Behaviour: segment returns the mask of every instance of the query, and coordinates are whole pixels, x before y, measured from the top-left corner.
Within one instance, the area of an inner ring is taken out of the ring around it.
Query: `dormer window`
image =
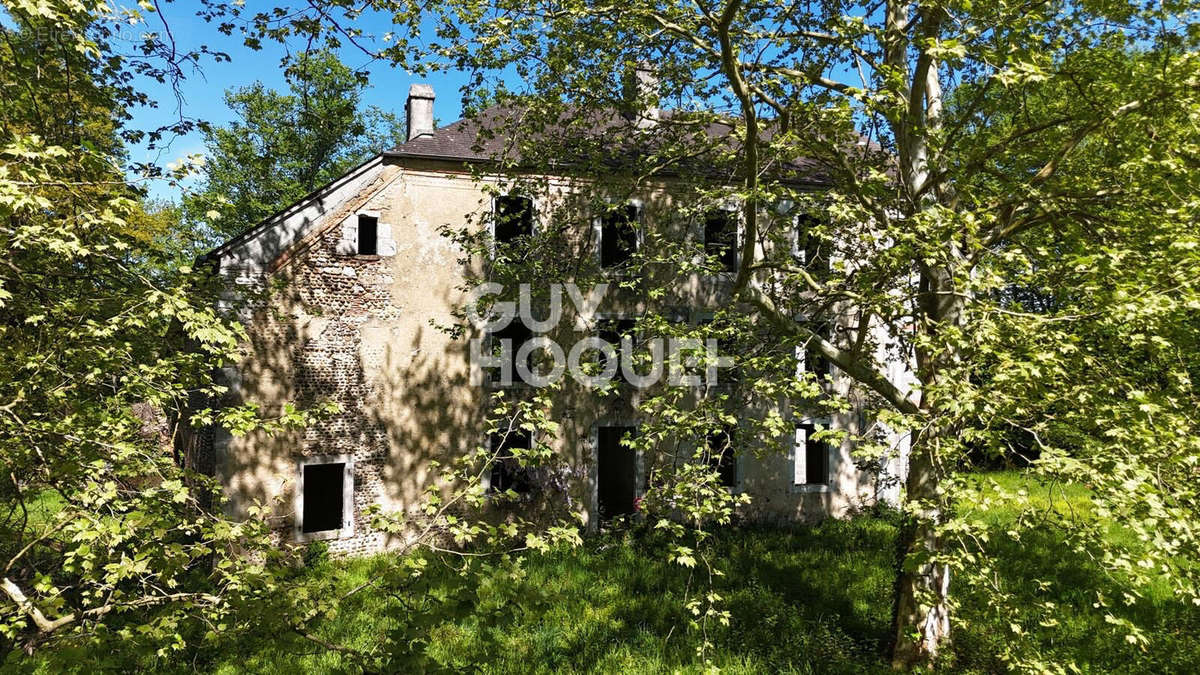
[[[533,203],[531,198],[517,195],[508,195],[495,198],[494,207],[494,240],[499,243],[510,243],[520,237],[533,235]]]
[[[600,219],[599,233],[600,263],[601,268],[612,268],[625,265],[637,251],[638,239],[638,222],[639,208],[631,203],[611,208]]]
[[[371,215],[361,214],[358,216],[357,231],[357,255],[378,255],[378,218]]]
[[[707,213],[704,220],[704,249],[707,256],[716,258],[723,272],[735,272],[737,268],[737,220],[735,212],[722,209]]]

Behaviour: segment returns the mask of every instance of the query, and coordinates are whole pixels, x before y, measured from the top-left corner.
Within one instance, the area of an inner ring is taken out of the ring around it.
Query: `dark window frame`
[[[600,269],[618,271],[628,267],[631,259],[640,251],[642,234],[642,207],[636,202],[631,201],[621,204],[613,205],[597,218],[595,229],[597,240],[597,259]],[[618,235],[618,228],[627,229],[623,236]]]
[[[828,277],[832,272],[832,268],[829,243],[825,240],[810,234],[812,229],[820,225],[822,220],[810,213],[804,213],[796,216],[793,222],[793,254],[800,262],[803,267],[817,280],[822,280]]]
[[[812,342],[812,337],[809,337],[796,346],[796,376],[800,377],[804,372],[810,372],[816,376],[819,382],[833,377],[833,363],[820,352]],[[833,342],[833,325],[826,321],[812,321],[802,316],[797,316],[796,321],[804,324],[825,341]]]
[[[717,257],[721,265],[720,273],[733,274],[737,272],[739,263],[739,256],[740,220],[736,211],[728,209],[715,209],[705,213],[703,217],[703,250],[707,258]],[[716,222],[724,223],[719,236],[712,226]]]
[[[803,447],[795,447],[793,451],[797,453],[804,452],[804,473],[803,482],[796,482],[796,476],[792,476],[795,487],[816,487],[827,489],[831,483],[831,457],[833,448],[829,442],[823,439],[817,441],[812,437],[817,433],[819,422],[815,420],[806,420],[795,423],[795,430],[805,430]]]
[[[379,249],[378,241],[379,227],[379,217],[371,214],[357,214],[357,256],[377,256]]]
[[[517,193],[494,197],[493,205],[492,238],[496,244],[509,244],[523,236],[530,236],[534,235],[535,219],[535,207],[532,197]],[[509,211],[509,205],[519,203],[525,207],[516,210],[516,216],[520,221],[519,226],[510,228],[512,215]]]
[[[602,466],[602,453],[605,430],[622,430],[618,443],[622,449],[632,453],[633,467],[633,499],[627,511],[617,515],[635,514],[637,500],[643,496],[648,488],[648,472],[644,472],[642,453],[635,448],[629,448],[620,443],[628,433],[635,439],[640,432],[640,426],[636,421],[627,419],[604,419],[595,423],[592,434],[594,449],[594,460],[596,464],[596,482],[593,486],[594,507],[598,520],[611,520],[612,514],[604,513],[601,495],[601,479],[604,473]]]
[[[497,495],[510,490],[520,495],[527,494],[533,490],[533,484],[527,471],[511,453],[511,449],[532,450],[534,441],[532,433],[525,429],[512,429],[505,432],[491,433],[488,438],[488,450],[495,458],[488,474],[488,485],[484,494]]]
[[[800,348],[803,359],[803,372],[813,373],[819,379],[829,378],[833,376],[833,364],[812,343],[812,338],[809,338]],[[799,319],[808,325],[816,335],[828,342],[832,341],[832,325],[826,321],[815,322]]]
[[[623,336],[630,336],[632,343],[632,351],[636,351],[641,345],[640,335],[637,331],[638,318],[634,317],[615,315],[597,317],[596,328],[596,336],[615,346],[617,354],[618,368],[612,379],[620,385],[630,385],[622,370],[621,353]],[[616,324],[615,330],[607,327]],[[625,328],[629,328],[628,332],[623,332]],[[598,357],[603,360],[603,356]]]
[[[355,531],[354,494],[355,489],[354,468],[354,460],[350,454],[322,455],[302,457],[296,461],[296,480],[294,500],[294,538],[299,542],[345,538],[353,535]],[[311,505],[306,492],[310,486],[308,480],[308,467],[321,467],[334,465],[341,466],[342,481],[341,492],[340,526],[336,528],[312,530],[306,522],[305,513]]]
[[[524,323],[519,316],[514,316],[510,322],[503,328],[489,332],[487,344],[491,354],[495,355],[502,346],[499,341],[506,338],[512,340],[509,362],[511,369],[511,384],[506,385],[501,382],[502,372],[500,367],[485,368],[485,382],[494,387],[518,387],[529,386],[521,377],[517,370],[517,353],[522,345],[538,335]],[[517,334],[525,338],[517,342]],[[529,354],[529,359],[533,358],[535,351]],[[532,362],[529,367],[532,373]]]
[[[720,487],[736,490],[740,485],[739,464],[739,459],[736,449],[736,427],[727,427],[720,430],[708,433],[705,438],[705,458],[709,466],[719,472]],[[714,444],[719,445],[714,449]]]

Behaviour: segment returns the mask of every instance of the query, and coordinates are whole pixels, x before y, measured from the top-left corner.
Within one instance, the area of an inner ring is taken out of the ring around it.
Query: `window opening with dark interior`
[[[516,195],[496,197],[495,212],[494,237],[496,242],[503,243],[510,243],[522,236],[529,236],[533,234],[533,203],[530,198]]]
[[[609,209],[601,218],[600,239],[600,265],[604,268],[612,268],[626,265],[637,251],[638,237],[638,209],[636,205],[627,204]]]
[[[378,251],[378,221],[377,217],[368,215],[358,215],[358,255],[377,255]]]
[[[344,493],[346,464],[340,463],[310,464],[303,466],[303,495],[302,532],[309,533],[342,529],[344,517]]]
[[[724,487],[735,487],[737,483],[737,460],[733,444],[734,435],[731,428],[709,433],[706,440],[707,459],[710,467],[718,472],[720,485]]]
[[[531,433],[524,429],[513,429],[506,432],[493,433],[490,438],[490,449],[494,458],[490,473],[488,493],[500,493],[511,490],[517,493],[527,493],[531,488],[528,473],[512,452],[517,449],[527,450],[531,448]]]
[[[704,224],[704,249],[706,255],[717,259],[722,271],[727,272],[735,272],[737,267],[737,220],[735,212],[721,209],[709,212],[705,217]]]

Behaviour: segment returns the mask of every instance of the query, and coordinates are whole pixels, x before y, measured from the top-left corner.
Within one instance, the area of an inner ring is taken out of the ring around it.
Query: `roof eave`
[[[487,164],[494,165],[500,163],[498,159],[427,153],[408,152],[396,150],[383,151],[382,156],[386,159],[402,159],[441,162],[456,164]],[[832,181],[816,179],[799,179],[783,177],[781,181],[786,183],[816,188],[828,188],[834,186]],[[683,177],[682,173],[664,172],[658,175],[666,177]],[[555,163],[564,168],[569,168],[569,164],[563,163]]]
[[[469,163],[495,163],[495,159],[477,157],[427,153],[409,152],[397,150],[388,150],[381,153],[382,157],[386,159],[409,159]]]
[[[289,217],[295,212],[303,208],[310,202],[334,191],[372,166],[375,162],[383,160],[387,153],[376,154],[354,167],[341,174],[336,178],[310,192],[226,241],[217,247],[197,257],[197,263],[203,263],[215,260],[242,242],[274,224]]]

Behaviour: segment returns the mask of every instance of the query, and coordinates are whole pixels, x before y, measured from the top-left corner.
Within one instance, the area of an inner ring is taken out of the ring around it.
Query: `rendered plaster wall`
[[[354,192],[329,197],[329,208],[312,217],[310,234],[287,247],[253,246],[257,256],[270,249],[271,261],[230,254],[221,271],[243,298],[253,298],[242,312],[250,336],[244,360],[227,375],[238,400],[258,403],[265,415],[278,414],[286,401],[308,406],[324,399],[339,402],[342,412],[300,431],[232,437],[219,433],[214,441],[218,474],[225,485],[231,511],[244,515],[255,501],[270,505],[284,537],[293,531],[298,459],[321,455],[346,455],[354,460],[354,535],[328,541],[332,550],[341,553],[367,553],[400,543],[373,529],[364,513],[373,503],[390,510],[412,511],[420,505],[423,492],[439,478],[429,463],[445,462],[482,444],[486,388],[470,382],[467,343],[435,327],[451,325],[467,270],[463,252],[440,229],[461,227],[490,206],[490,197],[467,175],[441,167],[384,165],[348,185]],[[803,520],[844,513],[877,497],[874,478],[856,470],[847,445],[831,463],[833,478],[828,492],[803,491],[795,488],[790,456],[742,457],[739,488],[753,495],[746,517],[774,520]],[[568,387],[556,401],[563,431],[552,443],[570,465],[559,478],[564,506],[591,526],[595,502],[595,451],[592,440],[596,425],[636,422],[631,396],[597,397],[578,387]],[[339,255],[340,222],[364,210],[389,225],[396,254],[380,256]],[[700,309],[721,302],[729,281],[692,276],[678,282],[674,304]],[[646,308],[634,298],[616,293],[603,311],[633,316]],[[570,313],[555,334],[567,346],[587,333]],[[592,255],[591,229],[583,224],[575,241],[583,255]],[[645,197],[669,212],[671,198],[662,191]],[[558,183],[546,199],[566,199],[570,188]],[[834,417],[837,425],[857,425],[857,413]],[[681,223],[677,235],[695,236],[694,225]]]

